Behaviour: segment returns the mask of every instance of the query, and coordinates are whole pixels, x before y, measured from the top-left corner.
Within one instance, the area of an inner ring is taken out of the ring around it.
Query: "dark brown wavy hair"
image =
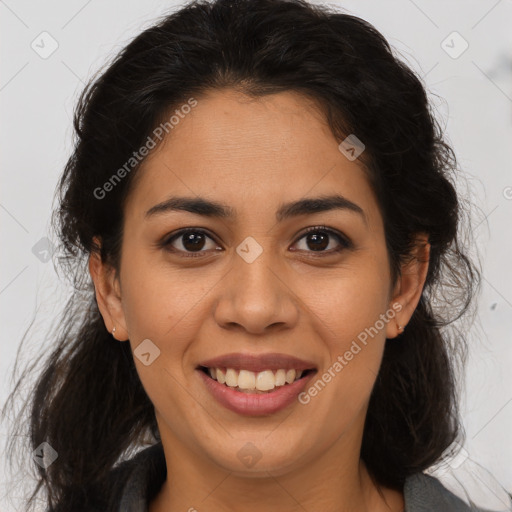
[[[361,455],[376,482],[399,489],[407,477],[436,463],[461,433],[457,403],[457,368],[465,357],[465,335],[455,320],[469,317],[481,276],[476,264],[467,258],[468,210],[454,188],[460,175],[456,158],[435,117],[421,79],[396,56],[383,36],[369,23],[357,17],[297,0],[221,0],[193,2],[166,16],[136,37],[88,84],[79,99],[74,118],[75,145],[58,185],[52,222],[60,242],[59,267],[75,286],[56,327],[49,335],[51,353],[42,359],[36,381],[18,416],[10,445],[11,461],[18,441],[32,450],[46,440],[58,453],[58,457],[46,470],[33,463],[38,483],[26,507],[43,491],[49,512],[91,510],[100,506],[101,496],[115,496],[122,482],[105,480],[114,467],[149,439],[150,444],[160,441],[154,409],[138,378],[129,344],[116,341],[107,331],[97,305],[87,265],[90,252],[99,250],[103,260],[118,269],[122,236],[123,205],[137,174],[138,165],[101,200],[93,194],[139,149],[169,111],[207,91],[229,87],[254,97],[294,90],[317,102],[334,134],[340,141],[353,132],[367,147],[361,158],[380,206],[393,278],[398,278],[401,265],[410,255],[416,233],[427,233],[431,244],[430,263],[422,297],[405,331],[398,338],[387,342],[381,367],[372,392],[364,430]],[[19,377],[4,409],[18,396],[25,378],[33,374],[39,361],[34,360]],[[100,249],[92,240],[96,235],[102,242]]]

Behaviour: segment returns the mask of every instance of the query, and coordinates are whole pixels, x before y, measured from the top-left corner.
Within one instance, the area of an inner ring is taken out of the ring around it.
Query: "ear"
[[[116,328],[114,337],[120,341],[125,341],[129,338],[126,326],[124,312],[122,308],[120,283],[115,269],[101,260],[101,256],[99,251],[93,250],[90,255],[88,264],[90,273],[95,287],[95,293],[97,302],[106,327],[107,331],[111,333],[113,328]],[[99,248],[101,243],[96,236],[94,239]]]
[[[415,236],[415,245],[407,261],[402,264],[401,269],[401,274],[398,278],[395,284],[390,305],[396,312],[395,320],[387,323],[386,328],[386,338],[394,338],[402,333],[413,314],[421,297],[428,270],[430,253],[430,245],[428,241],[428,235],[420,233]]]

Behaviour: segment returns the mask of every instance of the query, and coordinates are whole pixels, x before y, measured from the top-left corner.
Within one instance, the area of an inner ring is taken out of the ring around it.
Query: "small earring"
[[[113,337],[116,329],[115,325],[112,330],[112,335]]]
[[[403,331],[404,329],[404,327],[398,324],[397,325],[399,331]]]

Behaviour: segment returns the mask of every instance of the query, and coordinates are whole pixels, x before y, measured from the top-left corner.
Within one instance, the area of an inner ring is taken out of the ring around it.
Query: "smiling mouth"
[[[211,368],[200,366],[197,368],[213,380],[231,389],[245,393],[255,394],[270,393],[303,378],[316,371],[315,369],[298,370],[294,369],[289,369],[267,370],[256,372],[242,369],[238,370],[231,368]]]

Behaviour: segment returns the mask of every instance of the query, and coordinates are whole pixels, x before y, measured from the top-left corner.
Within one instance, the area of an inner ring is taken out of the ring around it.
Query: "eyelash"
[[[316,254],[315,251],[305,251],[313,253],[314,257],[322,257],[338,253],[346,249],[349,249],[353,247],[352,242],[345,236],[325,226],[321,225],[307,228],[306,231],[301,234],[295,243],[296,243],[310,233],[315,232],[321,232],[333,237],[338,241],[340,245],[337,249],[326,251],[320,251]],[[159,245],[166,250],[173,253],[183,253],[181,257],[203,257],[201,254],[208,251],[199,251],[195,252],[189,251],[184,251],[177,249],[169,248],[173,241],[174,241],[184,234],[190,232],[203,234],[217,243],[213,237],[208,232],[201,228],[188,227],[190,228],[184,228],[172,234],[164,239]]]

